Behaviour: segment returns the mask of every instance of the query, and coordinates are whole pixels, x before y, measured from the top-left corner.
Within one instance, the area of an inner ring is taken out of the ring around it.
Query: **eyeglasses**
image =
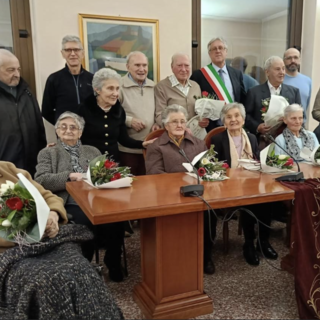
[[[59,127],[57,128],[60,129],[62,131],[67,131],[68,127],[71,132],[79,130],[79,128],[77,126],[73,125],[67,126],[69,125],[63,124]]]
[[[72,54],[72,51],[76,54],[83,50],[84,49],[76,48],[69,48],[67,49],[63,49],[64,52],[65,50],[65,52],[70,54],[71,52]]]
[[[289,57],[285,57],[284,60],[289,60],[287,61],[292,60],[297,60],[300,58],[297,56],[287,56]]]
[[[219,50],[220,51],[222,51],[226,49],[225,47],[220,46],[218,47],[214,47],[209,50],[210,52],[213,51],[215,52]]]
[[[184,120],[178,121],[180,120],[174,120],[170,122],[167,123],[171,124],[176,127],[177,126],[179,125],[184,126],[186,125],[186,121]]]

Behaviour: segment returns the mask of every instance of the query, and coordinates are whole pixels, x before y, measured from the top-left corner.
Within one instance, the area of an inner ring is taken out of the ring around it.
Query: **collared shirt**
[[[190,87],[192,86],[189,80],[187,80],[187,82],[185,86],[184,86],[179,82],[174,74],[173,73],[170,77],[169,75],[169,79],[172,85],[172,87],[176,87],[186,96],[188,95]]]
[[[134,80],[130,73],[128,73],[128,78],[130,79],[139,86],[141,87],[145,85],[146,83],[146,78],[144,81],[142,84],[143,85],[141,85]]]
[[[232,84],[228,71],[226,67],[226,64],[221,68],[217,66],[213,63],[211,64],[219,75],[219,70],[222,69],[224,81],[226,87],[233,101],[235,100]]]
[[[269,81],[268,79],[268,85],[271,95],[280,95],[281,90],[282,86],[280,83],[280,85],[277,89],[273,86],[272,85]]]

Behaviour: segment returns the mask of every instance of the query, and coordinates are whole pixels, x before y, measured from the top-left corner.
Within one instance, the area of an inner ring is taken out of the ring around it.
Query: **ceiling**
[[[271,16],[286,14],[284,12],[288,9],[290,0],[201,0],[201,14],[203,18],[219,18],[235,20],[255,21],[253,22],[261,21],[267,19]]]

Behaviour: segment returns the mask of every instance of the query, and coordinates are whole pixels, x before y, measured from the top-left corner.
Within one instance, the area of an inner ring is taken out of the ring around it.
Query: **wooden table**
[[[207,296],[203,289],[203,211],[207,209],[205,204],[199,198],[185,197],[180,196],[180,186],[194,184],[196,180],[182,173],[148,176],[139,176],[133,183],[131,188],[127,188],[110,190],[94,189],[84,182],[73,182],[67,183],[67,190],[86,214],[93,224],[98,224],[137,219],[142,219],[141,224],[141,262],[142,282],[136,285],[134,289],[134,298],[146,317],[155,319],[190,318],[205,314],[210,314],[213,310],[212,299]],[[274,181],[274,176],[252,172],[241,169],[228,169],[228,175],[231,179],[220,182],[204,182],[205,191],[203,196],[213,208],[222,208],[293,199],[294,195],[293,191]]]

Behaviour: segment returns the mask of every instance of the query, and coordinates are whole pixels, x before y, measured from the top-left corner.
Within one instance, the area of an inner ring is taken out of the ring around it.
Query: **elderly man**
[[[189,55],[178,53],[172,56],[171,67],[173,74],[158,83],[155,87],[156,118],[157,124],[161,127],[161,115],[164,109],[169,105],[176,104],[182,106],[187,110],[188,114],[187,120],[189,120],[196,115],[195,110],[195,100],[194,96],[199,97],[201,96],[201,91],[199,86],[196,82],[189,80],[191,69],[191,65]],[[199,123],[199,127],[205,128],[208,124],[208,119],[202,119]]]
[[[268,79],[265,83],[252,88],[248,91],[245,105],[246,109],[246,118],[245,127],[252,133],[258,135],[268,133],[271,128],[263,123],[261,110],[263,106],[262,101],[272,96],[270,95],[280,95],[287,99],[290,105],[296,103],[301,104],[299,89],[288,85],[283,84],[285,73],[285,67],[282,58],[276,56],[272,56],[266,60],[264,68]]]
[[[216,95],[218,100],[223,100],[227,103],[237,102],[244,103],[246,95],[246,93],[243,81],[243,77],[241,71],[235,69],[226,65],[225,61],[227,56],[228,48],[226,40],[221,37],[216,37],[209,41],[207,48],[212,63],[198,70],[194,71],[190,79],[195,81],[200,85],[201,91],[206,91],[210,94]],[[214,128],[223,125],[219,119],[210,119],[210,122],[206,130],[209,131]]]
[[[301,98],[301,104],[304,110],[304,122],[306,121],[307,113],[311,95],[312,81],[308,76],[304,75],[299,72],[300,64],[300,53],[297,49],[293,48],[289,48],[289,49],[285,51],[283,58],[286,70],[286,72],[283,83],[287,85],[290,85],[299,89],[300,94]]]
[[[50,75],[47,80],[43,96],[42,107],[42,115],[47,121],[54,125],[60,114],[66,111],[77,113],[78,105],[84,101],[87,97],[93,93],[92,84],[93,75],[89,72],[82,68],[81,62],[84,56],[83,47],[80,40],[77,36],[67,35],[62,40],[62,48],[61,52],[62,56],[66,61],[66,64],[64,68]]]
[[[34,175],[37,162],[37,156],[39,151],[46,146],[46,140],[45,131],[38,103],[35,97],[31,93],[27,83],[20,77],[20,64],[17,58],[9,51],[4,49],[0,49],[0,140],[0,160],[14,163],[18,168],[27,170],[32,175]]]
[[[130,53],[127,57],[127,67],[128,73],[121,79],[120,88],[119,100],[123,107],[126,113],[126,124],[129,136],[136,140],[144,140],[150,132],[160,128],[155,122],[154,82],[147,78],[148,72],[148,58],[141,52],[136,51]],[[144,158],[141,149],[132,149],[119,145],[120,155],[120,164],[131,167],[131,172],[135,175],[145,175],[145,171]]]

